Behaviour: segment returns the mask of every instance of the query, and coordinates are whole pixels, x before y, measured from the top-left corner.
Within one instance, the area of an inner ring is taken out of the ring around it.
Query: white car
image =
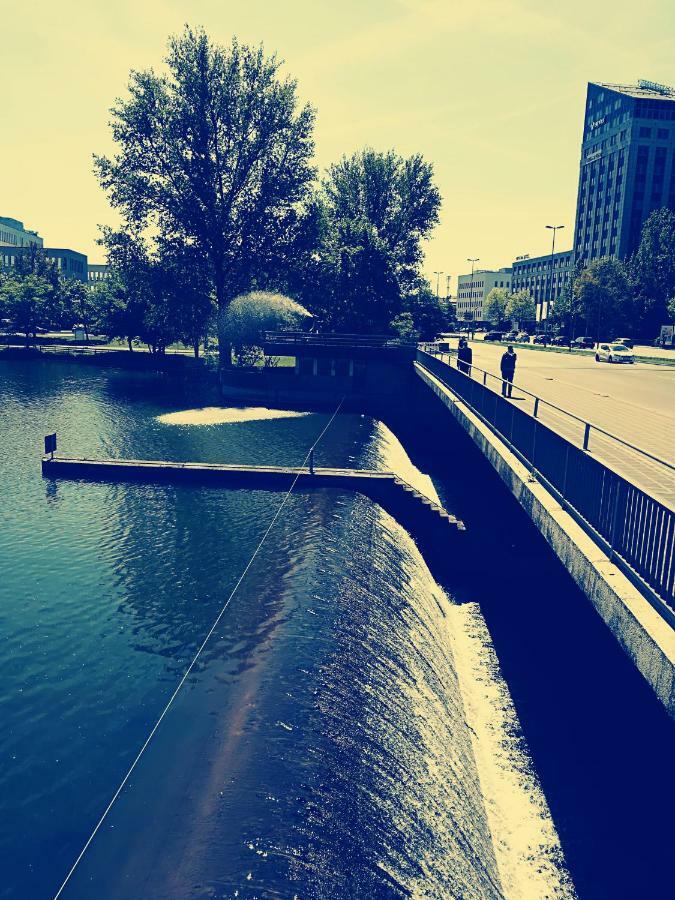
[[[624,345],[619,343],[600,343],[596,351],[595,356],[596,362],[605,361],[609,363],[634,363],[634,355],[632,351]]]

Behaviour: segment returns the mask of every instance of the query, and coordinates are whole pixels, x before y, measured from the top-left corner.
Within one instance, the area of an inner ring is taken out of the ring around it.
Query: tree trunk
[[[229,298],[226,293],[224,275],[222,273],[216,273],[214,280],[214,288],[216,296],[217,306],[217,323],[218,339],[219,367],[224,368],[228,368],[232,366],[231,351],[231,344],[224,334],[222,328],[222,321],[223,315],[227,307]]]
[[[197,360],[199,357],[199,349],[200,345],[198,339],[193,345],[194,355]]]

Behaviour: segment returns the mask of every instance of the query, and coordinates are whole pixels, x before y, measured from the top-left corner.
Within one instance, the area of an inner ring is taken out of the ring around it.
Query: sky
[[[316,163],[320,169],[366,146],[407,155],[420,152],[432,165],[443,200],[440,222],[425,245],[424,270],[434,284],[439,270],[443,295],[449,273],[454,294],[456,274],[471,271],[466,258],[479,257],[478,268],[507,267],[517,255],[550,252],[548,224],[564,224],[556,249],[568,249],[572,243],[581,132],[587,81],[634,83],[639,77],[675,86],[675,4],[670,0],[644,0],[638,5],[606,0],[567,0],[553,5],[527,0],[286,0],[282,3],[245,0],[33,0],[28,4],[0,0],[0,70],[3,84],[0,118],[0,214],[17,218],[44,236],[45,244],[87,252],[91,262],[103,261],[102,249],[97,246],[98,226],[118,221],[92,171],[92,154],[112,153],[108,112],[116,97],[125,96],[129,70],[161,67],[168,35],[182,30],[185,23],[204,26],[214,42],[228,43],[234,34],[244,43],[260,44],[284,60],[283,70],[298,80],[299,96],[317,108]]]

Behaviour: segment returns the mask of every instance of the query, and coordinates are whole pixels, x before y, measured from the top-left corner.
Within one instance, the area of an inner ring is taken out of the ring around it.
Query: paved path
[[[612,365],[595,362],[594,358],[573,354],[549,353],[517,347],[518,360],[512,401],[531,413],[534,401],[517,388],[522,388],[643,450],[675,466],[675,368],[638,363],[631,365]],[[654,496],[671,505],[675,504],[675,473],[637,453],[607,438],[592,427],[588,449],[613,468]],[[578,444],[582,442],[584,425],[540,403],[539,419]],[[472,343],[474,365],[498,375],[503,346],[476,341]],[[491,388],[500,390],[498,381],[487,379]]]

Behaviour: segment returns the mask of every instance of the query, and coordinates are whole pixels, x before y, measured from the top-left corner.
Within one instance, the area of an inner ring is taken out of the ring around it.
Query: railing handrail
[[[417,341],[406,341],[391,335],[369,335],[342,333],[329,334],[294,331],[266,331],[261,335],[266,342],[287,343],[294,343],[335,345],[339,344],[354,345],[361,347],[382,347],[387,346],[416,348]]]
[[[569,417],[601,434],[646,457],[652,461],[664,466],[672,471],[675,471],[675,465],[640,448],[595,424],[586,420],[519,386],[518,391],[531,397],[539,403],[549,407]],[[470,368],[480,372],[485,375],[504,384],[505,379],[470,363],[465,363]],[[420,348],[420,352],[425,353],[435,359],[437,355]],[[457,353],[457,350],[438,352],[441,356],[447,352],[449,356]],[[456,366],[457,370],[466,377],[472,377]],[[447,364],[442,358],[441,363]]]

